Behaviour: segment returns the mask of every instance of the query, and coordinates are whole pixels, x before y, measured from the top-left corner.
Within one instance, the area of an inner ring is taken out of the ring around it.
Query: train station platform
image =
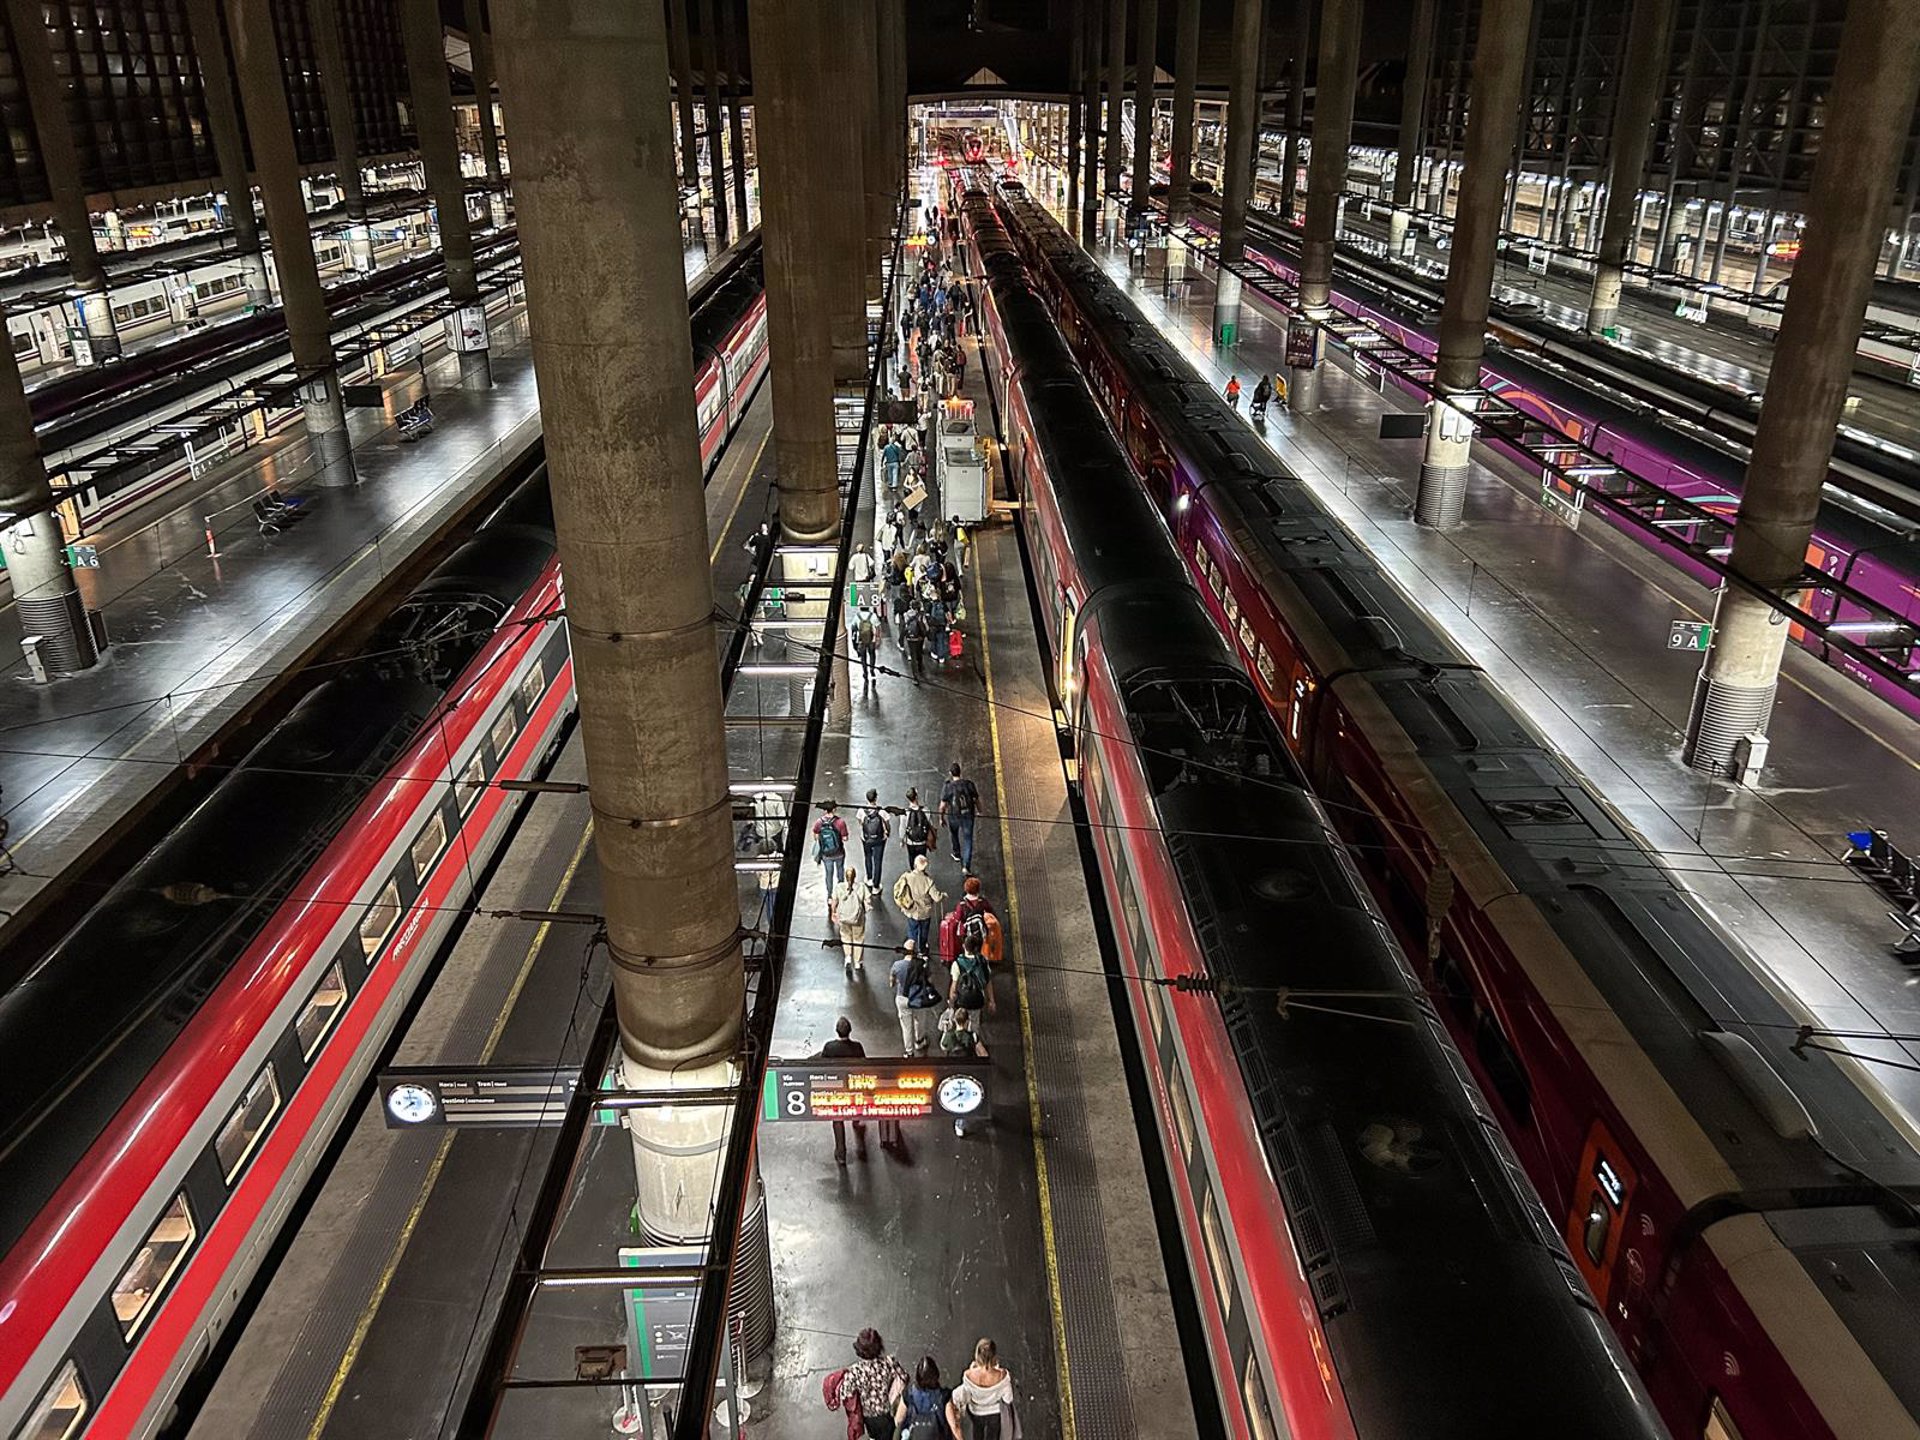
[[[1699,658],[1667,648],[1670,621],[1711,619],[1712,593],[1594,515],[1573,528],[1538,502],[1538,479],[1476,447],[1464,526],[1438,533],[1411,520],[1421,442],[1379,439],[1380,415],[1414,410],[1408,398],[1363,381],[1330,358],[1316,414],[1270,412],[1262,435],[1282,461],[1305,479],[1410,596],[1518,703],[1528,717],[1743,946],[1764,979],[1817,1027],[1909,1039],[1847,1039],[1851,1051],[1887,1062],[1859,1064],[1857,1077],[1910,1131],[1920,1135],[1920,980],[1891,950],[1900,933],[1881,894],[1844,863],[1848,832],[1882,827],[1909,850],[1920,849],[1920,727],[1802,650],[1790,646],[1771,727],[1772,749],[1760,786],[1750,789],[1696,775],[1678,759]],[[1126,253],[1103,251],[1098,257],[1149,317],[1216,386],[1238,373],[1249,395],[1257,374],[1284,368],[1284,328],[1278,312],[1250,288],[1244,294],[1238,343],[1225,353],[1211,340],[1212,282],[1208,270],[1170,291],[1129,276]]]
[[[1004,522],[978,529],[966,580],[966,656],[914,683],[904,653],[884,639],[871,683],[852,665],[843,722],[829,719],[813,783],[813,802],[834,798],[852,831],[851,860],[863,863],[856,809],[870,786],[896,808],[912,785],[933,808],[950,764],[959,763],[982,795],[973,868],[1007,929],[1007,954],[982,1036],[990,1054],[986,1118],[959,1136],[943,1117],[908,1122],[897,1150],[851,1133],[842,1167],[827,1123],[761,1124],[757,1143],[772,1261],[773,1351],[748,1371],[749,1436],[793,1440],[840,1432],[843,1419],[822,1409],[822,1379],[851,1362],[854,1336],[872,1326],[908,1369],[931,1353],[952,1385],[983,1335],[992,1337],[1015,1380],[1026,1435],[1189,1437],[1196,1432],[1093,910],[1088,898],[1015,532]],[[256,1437],[442,1433],[484,1332],[513,1242],[516,1200],[541,1172],[544,1132],[393,1133],[367,1105],[200,1414],[193,1436]],[[606,993],[605,963],[560,926],[469,924],[398,1052],[399,1063],[552,1063],[573,1055]],[[802,865],[774,1035],[775,1055],[813,1056],[843,1018],[872,1057],[905,1053],[887,974],[907,931],[888,894],[905,858],[899,814],[865,932],[864,969],[849,974],[842,951],[828,948],[825,877],[810,857],[813,810],[788,829],[810,858]],[[482,905],[592,912],[598,903],[584,796],[540,797]],[[773,464],[764,391],[708,488],[716,605],[728,615],[744,538],[765,514]],[[568,1223],[606,1248],[625,1243],[633,1180],[626,1136],[604,1126],[567,1207]],[[605,1290],[572,1296],[564,1313],[566,1346],[625,1339],[624,1301]],[[542,1391],[549,1433],[602,1434],[616,1395],[588,1388]],[[964,878],[942,831],[931,865],[936,885],[957,899]],[[736,776],[761,774],[752,725],[731,728]],[[560,759],[556,780],[580,775],[577,739]],[[871,497],[854,519],[862,541],[874,534]],[[743,889],[743,925],[757,923],[752,886]],[[976,356],[968,390],[986,407]]]
[[[22,626],[11,602],[0,609],[0,655],[13,656],[0,689],[0,778],[12,864],[0,877],[0,943],[32,921],[70,871],[91,861],[121,826],[185,775],[184,762],[255,702],[277,678],[310,656],[416,553],[472,510],[539,440],[538,402],[524,310],[515,308],[492,330],[493,389],[464,392],[451,354],[385,378],[385,406],[347,412],[359,484],[351,490],[306,488],[314,460],[300,422],[86,537],[97,548],[99,567],[74,572],[85,603],[103,613],[110,645],[96,668],[46,684],[34,683],[21,656]],[[249,502],[269,486],[304,497],[299,520],[279,534],[263,534]],[[395,427],[397,412],[431,392],[435,431],[417,442],[402,442]],[[689,279],[706,269],[706,253],[688,251]]]

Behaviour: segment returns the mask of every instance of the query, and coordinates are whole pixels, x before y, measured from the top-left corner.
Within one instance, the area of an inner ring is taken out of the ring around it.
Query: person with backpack
[[[944,669],[949,655],[950,613],[934,582],[930,578],[923,586],[921,606],[927,617],[932,651],[936,665]]]
[[[876,676],[877,629],[871,610],[862,605],[851,627],[853,648],[860,664],[863,685],[872,684]]]
[[[861,832],[869,895],[880,895],[886,845],[891,833],[891,822],[877,800],[877,789],[869,788],[858,816]]]
[[[849,832],[845,822],[835,815],[836,801],[826,800],[819,804],[823,814],[813,827],[814,859],[821,865],[827,893],[830,897],[840,886],[844,876]],[[824,948],[836,948],[838,940],[830,937],[822,942]]]
[[[946,897],[931,878],[928,857],[923,853],[914,860],[912,866],[897,879],[892,894],[895,904],[907,920],[908,938],[920,953],[925,953],[931,939],[932,923]]]
[[[925,1049],[929,1042],[925,1027],[924,1012],[938,1004],[938,997],[928,980],[924,958],[913,941],[908,939],[890,969],[889,977],[904,1055],[913,1056]]]
[[[909,661],[912,678],[916,686],[923,682],[925,670],[925,658],[929,632],[928,619],[916,603],[908,606],[902,621],[902,637]]]
[[[939,806],[939,817],[947,826],[952,842],[952,858],[960,862],[966,874],[972,875],[975,819],[979,803],[979,792],[974,782],[963,775],[962,766],[955,761],[950,767],[950,774],[943,786]]]
[[[968,877],[963,887],[963,896],[943,924],[942,935],[943,953],[958,955],[973,941],[991,968],[998,966],[1004,959],[1005,948],[1003,927],[992,904],[984,897],[978,877]]]
[[[908,788],[904,810],[902,836],[910,866],[928,853],[933,842],[934,828],[932,819],[919,801],[917,788]]]
[[[976,938],[968,937],[962,940],[962,948],[952,964],[948,1002],[958,1011],[991,1015],[997,1008],[991,985],[992,972]]]
[[[942,1385],[938,1364],[931,1355],[925,1355],[916,1366],[911,1383],[902,1395],[894,1411],[897,1440],[958,1440],[961,1422],[949,1388]]]
[[[864,942],[868,895],[867,886],[862,883],[857,869],[848,865],[842,882],[829,896],[829,920],[834,927],[844,953],[843,965],[847,978],[864,973]]]
[[[942,1052],[952,1056],[986,1058],[988,1053],[974,1026],[972,1014],[966,1008],[957,1006],[950,1010],[941,1037]],[[965,1136],[965,1117],[955,1117],[954,1128],[956,1136]]]

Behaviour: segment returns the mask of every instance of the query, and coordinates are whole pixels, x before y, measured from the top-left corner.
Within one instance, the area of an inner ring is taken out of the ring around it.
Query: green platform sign
[[[1706,652],[1710,647],[1712,625],[1705,622],[1674,620],[1670,626],[1668,650]]]

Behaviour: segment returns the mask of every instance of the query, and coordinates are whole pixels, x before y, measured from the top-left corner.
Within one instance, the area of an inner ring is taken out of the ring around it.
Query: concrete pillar
[[[1303,234],[1299,292],[1302,311],[1316,322],[1330,310],[1331,278],[1351,140],[1363,0],[1323,0],[1308,195]],[[1317,363],[1291,371],[1290,404],[1297,413],[1311,413],[1318,404],[1319,368]]]
[[[486,317],[480,301],[463,177],[461,173],[444,46],[444,32],[437,0],[401,0],[401,20],[418,145],[438,218],[449,299],[462,310],[447,321],[447,339],[458,355],[462,388],[485,391],[491,387]]]
[[[1845,18],[1807,210],[1807,220],[1773,355],[1761,411],[1736,518],[1730,566],[1742,583],[1721,588],[1711,644],[1694,693],[1683,754],[1689,765],[1704,773],[1728,775],[1739,738],[1766,730],[1789,626],[1755,591],[1791,596],[1802,570],[1846,395],[1904,143],[1920,90],[1920,26],[1913,25],[1908,0],[1852,0]]]
[[[1311,44],[1312,7],[1303,0],[1294,5],[1294,27],[1292,32],[1285,134],[1283,149],[1282,216],[1289,223],[1296,217],[1298,205],[1298,171],[1299,149],[1303,131],[1307,62]]]
[[[1236,343],[1241,285],[1227,268],[1244,258],[1247,204],[1251,195],[1255,150],[1260,114],[1256,85],[1259,44],[1263,23],[1263,0],[1235,0],[1232,19],[1227,122],[1223,157],[1219,262],[1212,331],[1222,346]]]
[[[1099,8],[1101,0],[1080,0],[1086,44],[1086,63],[1083,75],[1083,106],[1085,113],[1086,149],[1084,157],[1085,179],[1081,200],[1081,239],[1083,244],[1092,245],[1097,237],[1099,201],[1101,142],[1105,132],[1101,102],[1101,80],[1105,55],[1104,31]]]
[[[1123,119],[1127,0],[1109,0],[1107,46],[1107,136],[1104,185],[1101,213],[1119,197],[1124,163],[1124,128]]]
[[[710,191],[717,241],[722,246],[729,244],[730,230],[726,189],[727,181],[722,144],[720,81],[718,71],[718,23],[713,0],[700,0],[701,46],[702,64],[705,76],[704,98]]]
[[[907,146],[907,92],[904,0],[879,0],[877,13],[882,86],[881,134],[887,162],[887,232],[890,246],[894,226],[898,224],[901,200],[906,180]]]
[[[1081,208],[1081,152],[1085,109],[1083,93],[1086,86],[1086,40],[1083,7],[1077,0],[1072,14],[1069,65],[1069,87],[1066,141],[1062,162],[1066,171],[1066,227],[1071,235]]]
[[[7,16],[13,33],[43,169],[47,178],[73,284],[82,294],[78,297],[81,325],[86,336],[91,364],[119,356],[120,344],[114,327],[108,278],[95,244],[85,185],[67,111],[65,86],[55,73],[43,9],[37,0],[7,0]]]
[[[732,176],[733,210],[740,235],[745,235],[750,228],[747,194],[747,176],[742,76],[735,4],[730,0],[725,0],[720,11],[730,146],[732,157]]]
[[[1480,32],[1472,67],[1463,167],[1439,335],[1435,384],[1442,395],[1477,392],[1508,166],[1512,155],[1514,115],[1522,99],[1532,0],[1483,0]],[[1415,507],[1417,523],[1444,529],[1458,523],[1463,510],[1471,426],[1454,408],[1437,401],[1432,406]]]
[[[688,31],[687,0],[669,0],[669,44],[674,81],[675,111],[678,119],[680,166],[679,175],[681,187],[698,194],[700,182],[695,112],[696,101],[692,75],[690,38]],[[704,234],[704,218],[696,197],[692,218],[695,235]]]
[[[1128,209],[1131,216],[1148,210],[1154,142],[1156,95],[1154,82],[1157,58],[1158,0],[1137,0],[1136,27],[1135,133],[1131,170],[1131,196]]]
[[[0,511],[11,515],[0,535],[23,635],[41,635],[40,657],[50,672],[70,673],[90,668],[99,659],[81,599],[66,560],[64,537],[40,451],[31,412],[11,345],[0,347],[0,443]]]
[[[749,28],[760,130],[762,228],[773,405],[778,419],[774,434],[782,531],[788,539],[809,544],[832,539],[839,528],[838,479],[833,415],[834,369],[830,314],[837,269],[845,266],[829,221],[824,155],[816,143],[821,127],[844,99],[821,81],[838,67],[832,53],[840,46],[821,14],[838,0],[751,0]]]
[[[864,52],[856,53],[848,37],[857,36],[856,11],[873,0],[789,0],[787,25],[813,20],[839,38],[831,50],[831,64],[814,77],[809,141],[828,163],[815,172],[825,209],[816,211],[816,223],[825,227],[836,250],[828,270],[828,313],[835,382],[845,385],[864,384],[868,374],[865,267],[866,227],[866,192],[863,161],[864,133],[856,115],[849,112],[849,98],[864,82],[868,66]]]
[[[210,130],[219,167],[237,256],[246,285],[248,309],[259,309],[271,302],[236,100],[232,88],[227,47],[218,11],[218,0],[188,0],[187,16],[198,63]]]
[[[320,70],[336,166],[336,178],[342,194],[348,223],[345,236],[349,262],[359,274],[373,273],[376,262],[364,195],[355,110],[340,25],[340,0],[306,0]]]
[[[259,186],[266,209],[274,265],[295,368],[301,380],[304,418],[318,467],[316,478],[321,485],[349,486],[356,480],[336,368],[326,300],[318,278],[311,233],[303,200],[295,146],[270,0],[226,0],[228,29]]]
[[[568,619],[626,1085],[639,1088],[728,1084],[740,1030],[744,984],[712,599],[673,157],[664,14],[658,5],[583,5],[574,0],[494,0],[503,96],[516,144],[517,208],[561,562],[566,573]],[[641,1227],[665,1243],[704,1238],[727,1125],[719,1106],[635,1111],[631,1122]]]
[[[500,161],[500,146],[495,117],[494,72],[491,42],[481,11],[480,0],[464,0],[464,22],[469,41],[471,76],[474,87],[481,144],[481,158],[487,183],[490,220],[495,229],[506,225],[507,211]]]
[[[852,91],[844,98],[858,106],[861,134],[865,248],[863,301],[870,307],[882,300],[881,277],[883,259],[889,245],[893,209],[887,178],[888,161],[882,129],[881,69],[878,60],[879,46],[877,0],[851,0],[853,30],[846,39],[854,48],[855,57],[867,56],[867,63],[851,73]]]
[[[1417,166],[1422,147],[1421,140],[1428,79],[1431,65],[1435,19],[1435,0],[1416,0],[1401,114],[1390,220],[1389,255],[1397,259],[1401,254],[1411,218]]]

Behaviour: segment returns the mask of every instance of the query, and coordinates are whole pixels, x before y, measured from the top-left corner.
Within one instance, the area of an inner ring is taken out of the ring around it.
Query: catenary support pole
[[[334,148],[336,181],[341,191],[347,219],[345,238],[349,264],[360,274],[372,273],[377,264],[367,212],[361,168],[357,121],[341,29],[340,0],[306,0],[319,65],[330,131]]]
[[[77,299],[84,343],[75,347],[77,361],[94,364],[120,356],[121,347],[114,322],[108,276],[98,254],[78,154],[66,108],[65,89],[52,65],[53,33],[48,30],[40,0],[7,0],[7,9],[42,162],[74,287],[81,292]]]
[[[1412,214],[1416,173],[1422,149],[1421,139],[1435,27],[1435,0],[1416,0],[1407,69],[1404,81],[1389,237],[1389,256],[1401,257]]]
[[[0,533],[19,623],[24,635],[41,637],[38,656],[47,670],[58,675],[85,670],[97,662],[98,652],[66,553],[66,542],[44,465],[28,401],[11,345],[0,356],[0,512],[10,516]]]
[[[437,218],[449,300],[460,308],[445,321],[448,344],[457,353],[462,389],[483,390],[491,388],[487,317],[479,293],[464,179],[460,169],[444,43],[444,29],[437,0],[401,0],[401,20],[418,144]]]
[[[274,265],[294,366],[300,382],[304,421],[317,466],[315,478],[323,486],[351,486],[356,478],[330,330],[330,316],[316,266],[270,0],[227,0],[228,28],[258,183],[266,209]]]
[[[1084,101],[1086,58],[1084,0],[1074,0],[1070,46],[1069,87],[1066,148],[1063,158],[1067,181],[1066,220],[1068,231],[1072,232],[1081,209],[1082,144],[1085,109]]]
[[[1614,117],[1605,213],[1586,325],[1589,334],[1607,335],[1617,324],[1625,267],[1637,245],[1640,211],[1639,197],[1657,108],[1666,83],[1665,51],[1671,26],[1673,0],[1634,0]]]
[[[1260,113],[1256,87],[1259,43],[1263,25],[1263,0],[1235,0],[1232,19],[1227,121],[1222,158],[1221,223],[1212,333],[1222,346],[1232,346],[1237,340],[1242,281],[1230,268],[1244,259],[1247,208],[1251,192]]]
[[[469,42],[471,80],[474,87],[483,168],[488,190],[489,221],[496,229],[506,224],[507,207],[501,168],[501,150],[495,114],[494,71],[491,40],[481,11],[481,0],[464,0],[464,20]]]
[[[1103,217],[1110,215],[1121,194],[1121,179],[1125,165],[1124,127],[1123,120],[1127,17],[1127,0],[1109,0],[1107,46],[1107,133],[1104,182],[1101,213]]]
[[[1443,396],[1472,395],[1479,390],[1481,363],[1509,162],[1512,156],[1514,115],[1521,101],[1532,0],[1483,0],[1479,38],[1472,64],[1463,166],[1439,334],[1435,384]],[[1459,523],[1464,503],[1473,425],[1458,403],[1435,400],[1431,406],[1414,516],[1420,525],[1445,528]]]
[[[696,116],[698,102],[693,77],[687,0],[668,0],[669,45],[674,85],[674,104],[679,136],[679,178],[682,191],[692,193],[694,197],[691,219],[694,237],[704,237],[704,212],[699,199],[700,177]]]
[[[1082,192],[1081,239],[1083,244],[1095,244],[1098,226],[1102,141],[1107,134],[1101,99],[1101,81],[1105,60],[1104,27],[1100,10],[1101,0],[1081,0],[1087,47],[1087,61],[1084,76],[1084,106],[1086,117],[1085,181]]]
[[[1363,0],[1324,0],[1317,67],[1309,189],[1302,240],[1299,295],[1305,323],[1314,326],[1310,364],[1291,367],[1290,404],[1299,413],[1311,413],[1318,405],[1320,342],[1317,323],[1330,311],[1332,272],[1348,166],[1356,88]],[[1300,354],[1290,338],[1289,350]]]
[[[567,613],[622,1053],[622,1082],[630,1088],[709,1087],[731,1083],[745,1000],[708,549],[674,168],[664,20],[658,5],[584,5],[575,0],[494,0],[504,103],[517,150],[516,199],[560,557],[567,579]],[[719,1106],[636,1112],[631,1121],[641,1229],[659,1243],[691,1243],[705,1238],[727,1118]]]
[[[1184,224],[1190,217],[1196,91],[1201,12],[1201,0],[1176,0],[1177,7],[1170,168],[1168,195],[1168,218],[1171,225]]]
[[[737,14],[734,0],[723,0],[720,13],[725,75],[729,144],[732,157],[732,175],[733,212],[739,233],[745,235],[751,229],[748,204],[742,54],[739,43]]]
[[[216,0],[188,0],[187,13],[191,35],[198,61],[207,115],[226,199],[236,256],[247,293],[248,309],[258,309],[272,303],[255,207],[224,31]]]
[[[723,247],[729,243],[730,235],[726,168],[723,150],[718,25],[714,0],[700,0],[701,54],[704,73],[704,106],[707,142],[710,198],[717,241]]]
[[[1149,207],[1149,191],[1153,176],[1152,162],[1155,132],[1158,0],[1137,0],[1136,27],[1135,131],[1131,170],[1131,191],[1128,215],[1144,214]]]
[[[1711,644],[1694,693],[1683,754],[1694,770],[1731,775],[1740,741],[1767,728],[1789,626],[1762,595],[1792,596],[1807,562],[1807,550],[1846,396],[1905,141],[1920,91],[1920,26],[1913,25],[1908,0],[1852,0],[1845,19],[1807,206],[1807,220],[1773,355],[1736,520],[1730,565],[1738,579],[1719,592]]]

